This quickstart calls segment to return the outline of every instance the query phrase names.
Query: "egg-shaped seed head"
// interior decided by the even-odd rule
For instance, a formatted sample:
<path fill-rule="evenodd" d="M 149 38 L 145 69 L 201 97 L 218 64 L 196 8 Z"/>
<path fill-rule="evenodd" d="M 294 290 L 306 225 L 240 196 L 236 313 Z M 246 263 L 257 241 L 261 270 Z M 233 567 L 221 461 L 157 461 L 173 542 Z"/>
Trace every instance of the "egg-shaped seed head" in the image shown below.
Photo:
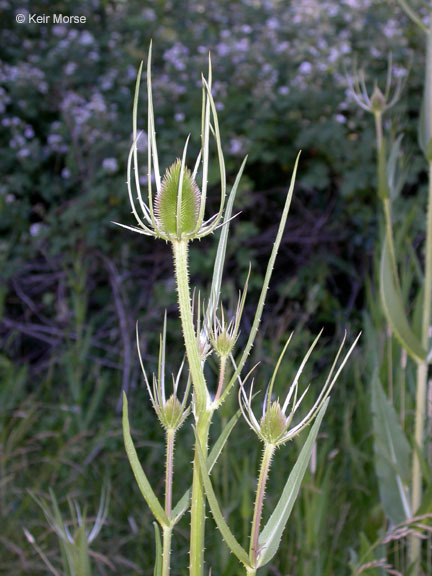
<path fill-rule="evenodd" d="M 178 158 L 166 171 L 161 184 L 160 192 L 157 194 L 155 202 L 156 216 L 163 231 L 170 236 L 174 236 L 180 234 L 190 234 L 195 230 L 198 220 L 200 201 L 200 194 L 199 189 L 189 169 L 185 167 L 183 175 L 183 181 L 181 195 L 179 230 L 177 228 L 178 223 L 177 218 L 179 186 L 181 169 L 181 162 Z"/>
<path fill-rule="evenodd" d="M 287 419 L 278 401 L 274 401 L 266 411 L 260 422 L 261 434 L 264 440 L 270 444 L 274 444 L 282 437 L 286 430 L 287 426 Z"/>
<path fill-rule="evenodd" d="M 386 100 L 384 95 L 379 88 L 375 85 L 370 101 L 371 103 L 371 108 L 374 113 L 381 113 L 385 110 Z"/>
<path fill-rule="evenodd" d="M 223 330 L 212 339 L 211 341 L 213 348 L 219 356 L 224 357 L 228 357 L 231 352 L 235 342 L 233 337 L 225 330 Z"/>
<path fill-rule="evenodd" d="M 175 429 L 177 428 L 180 422 L 183 415 L 183 409 L 181 404 L 177 397 L 173 393 L 165 404 L 164 409 L 163 407 L 164 424 L 166 428 Z"/>

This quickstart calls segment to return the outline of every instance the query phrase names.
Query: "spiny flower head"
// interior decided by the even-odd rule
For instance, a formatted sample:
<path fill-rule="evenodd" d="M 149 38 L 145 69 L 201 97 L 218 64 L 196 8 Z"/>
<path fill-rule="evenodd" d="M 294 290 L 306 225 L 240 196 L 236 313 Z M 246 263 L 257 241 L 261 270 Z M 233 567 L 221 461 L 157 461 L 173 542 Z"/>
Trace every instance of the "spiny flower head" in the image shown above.
<path fill-rule="evenodd" d="M 175 394 L 173 393 L 166 402 L 163 409 L 163 418 L 165 422 L 165 429 L 177 429 L 184 419 L 184 410 L 181 403 Z"/>
<path fill-rule="evenodd" d="M 349 92 L 357 104 L 363 109 L 374 114 L 382 114 L 386 111 L 391 108 L 399 101 L 403 86 L 403 79 L 400 77 L 396 78 L 394 85 L 393 95 L 391 95 L 393 82 L 392 79 L 393 74 L 392 61 L 392 57 L 390 53 L 388 61 L 387 77 L 385 89 L 382 92 L 375 81 L 374 88 L 370 97 L 367 89 L 364 70 L 358 70 L 355 63 L 352 77 L 347 73 L 347 79 L 349 87 Z"/>
<path fill-rule="evenodd" d="M 100 502 L 96 517 L 93 521 L 89 521 L 77 502 L 69 498 L 69 506 L 72 516 L 69 520 L 64 520 L 59 507 L 58 502 L 53 491 L 50 489 L 51 504 L 46 498 L 40 498 L 35 494 L 30 494 L 41 508 L 50 526 L 60 539 L 69 544 L 79 547 L 84 539 L 89 546 L 96 538 L 100 532 L 106 520 L 108 514 L 109 500 L 109 489 L 103 488 L 101 495 Z M 28 532 L 27 538 L 32 542 L 32 537 Z"/>
<path fill-rule="evenodd" d="M 260 420 L 260 427 L 262 436 L 264 437 L 269 444 L 277 444 L 280 438 L 282 438 L 286 431 L 287 425 L 287 418 L 282 409 L 278 400 L 277 400 L 270 403 L 269 407 Z"/>
<path fill-rule="evenodd" d="M 226 324 L 223 308 L 221 305 L 220 319 L 215 313 L 214 324 L 210 332 L 210 342 L 213 349 L 219 357 L 227 357 L 230 355 L 239 335 L 239 331 L 240 315 L 235 315 L 230 322 Z"/>
<path fill-rule="evenodd" d="M 200 198 L 200 194 L 199 189 L 190 171 L 187 167 L 183 168 L 180 158 L 166 170 L 160 189 L 155 200 L 155 210 L 156 218 L 161 230 L 169 236 L 179 237 L 193 233 L 198 223 Z"/>
<path fill-rule="evenodd" d="M 219 357 L 229 357 L 238 338 L 240 324 L 245 302 L 250 274 L 250 268 L 247 276 L 243 292 L 239 292 L 236 311 L 230 322 L 226 322 L 224 310 L 222 304 L 220 307 L 220 315 L 214 312 L 213 325 L 209 330 L 209 335 L 211 346 Z"/>
<path fill-rule="evenodd" d="M 182 402 L 178 397 L 178 390 L 180 379 L 184 364 L 184 359 L 175 378 L 172 374 L 173 387 L 173 391 L 167 401 L 166 397 L 165 376 L 166 331 L 166 314 L 165 312 L 163 333 L 160 339 L 160 346 L 158 368 L 158 374 L 153 374 L 153 387 L 150 386 L 144 366 L 140 350 L 139 342 L 138 329 L 136 331 L 138 354 L 145 382 L 150 398 L 152 405 L 161 424 L 167 430 L 175 430 L 179 429 L 189 415 L 191 407 L 186 405 L 188 398 L 191 382 L 189 376 Z"/>
<path fill-rule="evenodd" d="M 147 201 L 145 201 L 141 190 L 138 161 L 138 142 L 141 135 L 137 131 L 137 118 L 139 91 L 143 63 L 140 65 L 136 85 L 133 112 L 133 140 L 127 161 L 127 183 L 130 205 L 138 226 L 132 226 L 115 223 L 125 228 L 146 235 L 172 242 L 199 239 L 213 232 L 220 226 L 224 211 L 226 188 L 226 175 L 216 108 L 211 92 L 212 75 L 210 57 L 208 79 L 202 78 L 202 122 L 201 147 L 192 172 L 187 168 L 186 163 L 189 135 L 186 141 L 181 159 L 173 163 L 165 172 L 163 179 L 161 177 L 156 139 L 151 80 L 151 46 L 150 44 L 147 67 L 148 120 L 147 133 L 147 164 L 148 184 Z M 205 214 L 209 165 L 209 148 L 210 132 L 214 135 L 217 150 L 221 187 L 219 211 L 205 221 Z M 197 172 L 202 163 L 201 191 L 197 184 Z M 156 186 L 156 195 L 152 190 L 152 180 L 153 175 Z"/>
<path fill-rule="evenodd" d="M 373 92 L 370 98 L 370 108 L 373 113 L 381 113 L 385 110 L 386 104 L 386 100 L 384 95 L 381 91 L 377 84 L 375 84 Z"/>
<path fill-rule="evenodd" d="M 292 426 L 292 421 L 302 402 L 309 388 L 304 391 L 300 398 L 298 398 L 298 386 L 300 376 L 306 364 L 322 333 L 322 330 L 314 341 L 303 359 L 282 405 L 279 399 L 272 400 L 272 393 L 278 370 L 292 336 L 288 340 L 283 349 L 276 365 L 264 399 L 261 417 L 259 421 L 252 410 L 253 380 L 248 396 L 243 385 L 240 386 L 239 395 L 240 408 L 245 419 L 251 428 L 264 443 L 268 445 L 279 446 L 292 439 L 310 424 L 328 397 L 338 377 L 354 348 L 360 336 L 358 336 L 342 361 L 334 374 L 338 360 L 345 342 L 345 336 L 335 358 L 325 383 L 311 409 L 298 423 Z"/>

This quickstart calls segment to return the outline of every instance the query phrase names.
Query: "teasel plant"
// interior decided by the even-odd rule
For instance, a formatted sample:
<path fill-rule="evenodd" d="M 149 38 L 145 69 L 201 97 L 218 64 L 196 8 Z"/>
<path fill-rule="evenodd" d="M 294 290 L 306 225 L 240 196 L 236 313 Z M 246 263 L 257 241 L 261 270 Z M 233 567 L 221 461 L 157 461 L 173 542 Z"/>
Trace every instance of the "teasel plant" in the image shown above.
<path fill-rule="evenodd" d="M 399 275 L 399 259 L 395 247 L 392 214 L 392 204 L 404 186 L 404 172 L 401 168 L 401 136 L 396 139 L 388 154 L 383 128 L 383 115 L 400 100 L 403 83 L 400 79 L 392 82 L 393 73 L 391 56 L 389 57 L 386 88 L 381 92 L 376 83 L 372 94 L 368 93 L 364 72 L 355 70 L 353 76 L 349 81 L 351 94 L 361 108 L 373 114 L 375 122 L 377 147 L 378 195 L 381 201 L 385 218 L 385 235 L 381 242 L 380 279 L 380 290 L 382 307 L 391 330 L 401 345 L 404 355 L 410 357 L 416 364 L 416 389 L 414 434 L 412 451 L 391 405 L 386 406 L 378 375 L 374 375 L 374 390 L 373 397 L 381 406 L 380 413 L 393 436 L 393 441 L 385 441 L 385 448 L 377 448 L 381 455 L 389 458 L 393 471 L 393 480 L 399 503 L 392 511 L 388 505 L 386 512 L 393 525 L 417 516 L 422 513 L 422 502 L 424 467 L 427 463 L 425 439 L 428 373 L 432 357 L 430 338 L 432 315 L 432 72 L 432 4 L 428 26 L 406 0 L 398 0 L 400 6 L 426 37 L 425 80 L 423 102 L 419 125 L 419 140 L 428 168 L 428 187 L 422 281 L 417 295 L 412 298 L 413 305 L 421 308 L 421 322 L 418 330 L 410 319 L 404 303 Z M 408 538 L 408 555 L 409 567 L 414 575 L 421 575 L 421 539 L 414 530 Z M 381 462 L 380 472 L 389 465 Z M 411 458 L 411 473 L 406 469 Z M 380 423 L 376 420 L 376 428 L 380 428 Z M 401 511 L 396 516 L 395 509 Z"/>
<path fill-rule="evenodd" d="M 32 546 L 43 562 L 51 575 L 56 576 L 62 575 L 67 576 L 89 576 L 93 573 L 91 553 L 91 546 L 101 531 L 107 519 L 109 503 L 109 488 L 103 488 L 98 509 L 95 519 L 88 518 L 86 511 L 81 508 L 77 501 L 69 498 L 68 502 L 70 513 L 70 517 L 66 519 L 62 513 L 57 498 L 51 489 L 49 499 L 30 492 L 32 497 L 41 509 L 51 530 L 57 536 L 62 564 L 62 573 L 56 568 L 28 529 L 24 528 L 24 534 L 27 540 Z M 99 559 L 104 559 L 107 564 L 113 567 L 109 560 L 99 555 Z"/>
<path fill-rule="evenodd" d="M 167 576 L 170 572 L 172 530 L 190 507 L 190 537 L 189 572 L 191 576 L 202 576 L 204 572 L 206 501 L 227 544 L 243 565 L 247 574 L 253 574 L 274 556 L 304 475 L 332 387 L 356 344 L 356 340 L 344 357 L 334 376 L 325 384 L 312 410 L 295 424 L 293 418 L 300 406 L 303 395 L 297 400 L 297 381 L 290 387 L 291 401 L 285 401 L 278 415 L 272 397 L 273 383 L 266 397 L 266 414 L 255 431 L 264 443 L 264 456 L 259 478 L 249 554 L 240 546 L 226 524 L 215 496 L 209 475 L 242 412 L 249 423 L 254 423 L 250 403 L 254 394 L 245 395 L 244 388 L 253 371 L 243 378 L 242 373 L 259 328 L 265 300 L 277 254 L 282 238 L 292 198 L 299 157 L 297 156 L 277 233 L 268 262 L 253 321 L 243 349 L 237 352 L 242 312 L 244 308 L 250 271 L 232 318 L 228 318 L 221 302 L 222 277 L 234 201 L 246 162 L 244 158 L 228 196 L 225 167 L 217 110 L 212 94 L 212 72 L 210 56 L 207 79 L 202 75 L 201 147 L 191 171 L 187 164 L 189 135 L 180 156 L 161 175 L 156 138 L 152 91 L 151 62 L 151 44 L 147 64 L 147 142 L 148 186 L 145 200 L 140 186 L 138 160 L 138 101 L 143 64 L 139 67 L 133 109 L 133 140 L 127 162 L 127 187 L 135 225 L 118 224 L 124 228 L 143 235 L 163 240 L 171 245 L 186 360 L 173 380 L 173 391 L 168 400 L 165 388 L 166 316 L 160 343 L 158 370 L 151 386 L 140 355 L 144 378 L 153 408 L 166 433 L 166 464 L 165 505 L 161 504 L 140 464 L 130 431 L 127 398 L 123 395 L 123 429 L 126 452 L 140 490 L 155 518 L 156 552 L 155 576 Z M 264 530 L 259 532 L 264 493 L 272 455 L 275 449 L 313 422 L 313 426 L 286 484 L 280 500 Z M 174 507 L 172 501 L 175 433 L 191 412 L 193 419 L 195 443 L 191 486 Z M 201 302 L 200 292 L 191 290 L 188 268 L 189 247 L 192 242 L 213 234 L 220 231 L 209 296 L 206 304 Z M 240 408 L 223 428 L 219 437 L 209 451 L 209 432 L 214 414 L 222 405 L 238 382 L 240 386 Z M 215 144 L 220 180 L 219 210 L 212 216 L 206 217 L 207 186 L 210 156 L 210 141 Z M 210 390 L 204 370 L 207 359 L 212 353 L 217 359 L 218 372 L 216 394 Z M 177 397 L 182 371 L 187 367 L 186 392 L 181 399 Z M 276 440 L 273 436 L 278 424 L 281 432 Z M 152 182 L 153 174 L 156 190 L 154 194 Z"/>

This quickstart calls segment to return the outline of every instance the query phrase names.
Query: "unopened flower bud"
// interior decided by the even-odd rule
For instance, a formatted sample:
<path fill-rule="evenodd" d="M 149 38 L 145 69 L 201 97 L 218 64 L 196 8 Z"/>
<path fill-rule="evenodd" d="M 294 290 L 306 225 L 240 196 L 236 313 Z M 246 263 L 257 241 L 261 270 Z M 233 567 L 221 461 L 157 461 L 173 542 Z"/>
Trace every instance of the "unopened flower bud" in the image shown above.
<path fill-rule="evenodd" d="M 377 85 L 375 85 L 370 101 L 371 107 L 372 112 L 377 113 L 382 113 L 386 106 L 386 100 L 384 95 L 381 91 Z"/>
<path fill-rule="evenodd" d="M 228 332 L 228 330 L 223 330 L 217 334 L 211 339 L 211 343 L 213 348 L 216 352 L 219 357 L 228 357 L 231 352 L 236 340 L 236 337 Z"/>
<path fill-rule="evenodd" d="M 163 408 L 163 423 L 167 429 L 176 429 L 179 425 L 182 419 L 184 412 L 182 405 L 176 395 L 172 394 L 165 404 Z"/>
<path fill-rule="evenodd" d="M 287 419 L 278 401 L 273 401 L 260 421 L 260 429 L 262 438 L 269 444 L 276 444 L 280 438 L 285 434 L 288 423 Z"/>

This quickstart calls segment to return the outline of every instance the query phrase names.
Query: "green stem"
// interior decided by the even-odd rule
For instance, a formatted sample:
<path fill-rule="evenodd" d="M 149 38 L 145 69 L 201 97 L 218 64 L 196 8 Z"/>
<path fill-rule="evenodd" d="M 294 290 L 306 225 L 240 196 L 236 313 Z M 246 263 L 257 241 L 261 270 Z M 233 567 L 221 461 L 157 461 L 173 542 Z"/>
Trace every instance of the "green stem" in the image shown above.
<path fill-rule="evenodd" d="M 176 429 L 168 429 L 166 433 L 166 461 L 165 484 L 165 511 L 168 519 L 171 519 L 172 503 L 173 464 L 174 460 L 174 448 Z M 170 572 L 171 542 L 172 534 L 172 526 L 163 526 L 163 533 L 162 566 L 162 576 L 169 576 Z"/>
<path fill-rule="evenodd" d="M 429 189 L 427 215 L 426 232 L 425 270 L 424 301 L 422 332 L 422 344 L 428 351 L 429 343 L 429 330 L 431 322 L 432 290 L 432 162 L 429 162 Z"/>
<path fill-rule="evenodd" d="M 419 457 L 417 451 L 422 454 L 424 450 L 424 437 L 427 391 L 428 364 L 427 360 L 417 365 L 417 373 L 416 409 L 415 424 L 415 443 L 417 450 L 414 449 L 412 475 L 412 515 L 416 513 L 420 506 L 422 498 L 422 476 Z M 422 331 L 422 344 L 427 352 L 429 349 L 429 328 L 431 321 L 432 275 L 432 162 L 429 162 L 429 188 L 426 229 L 425 274 Z M 415 565 L 414 575 L 419 573 L 421 556 L 421 540 L 411 535 L 409 550 L 409 562 Z"/>
<path fill-rule="evenodd" d="M 200 468 L 197 443 L 195 447 L 192 490 L 191 515 L 190 546 L 190 576 L 202 576 L 204 572 L 205 517 L 205 513 L 206 503 L 203 483 Z M 208 452 L 208 438 L 212 412 L 207 412 L 202 414 L 196 424 L 197 436 L 196 443 L 200 442 L 201 449 L 205 458 L 207 458 Z"/>
<path fill-rule="evenodd" d="M 181 320 L 188 363 L 192 379 L 196 405 L 195 408 L 197 416 L 207 409 L 207 389 L 199 354 L 193 319 L 190 295 L 188 272 L 188 245 L 186 240 L 172 240 L 175 271 Z"/>
<path fill-rule="evenodd" d="M 168 518 L 170 518 L 171 514 L 172 506 L 172 494 L 173 472 L 174 450 L 175 436 L 176 430 L 169 428 L 166 433 L 166 463 L 165 486 L 165 511 Z"/>
<path fill-rule="evenodd" d="M 162 563 L 162 576 L 169 576 L 170 572 L 171 543 L 172 533 L 172 527 L 163 527 L 163 540 Z"/>
<path fill-rule="evenodd" d="M 249 576 L 255 576 L 256 574 L 256 569 L 252 568 L 246 568 L 246 575 Z"/>
<path fill-rule="evenodd" d="M 188 277 L 188 246 L 186 240 L 172 240 L 173 250 L 180 314 L 188 363 L 191 375 L 194 393 L 195 415 L 197 438 L 205 458 L 207 458 L 209 430 L 213 411 L 207 408 L 208 393 L 200 358 L 193 320 Z M 193 473 L 191 512 L 190 547 L 190 576 L 203 576 L 204 567 L 205 504 L 204 488 L 201 476 L 197 446 L 195 446 Z"/>
<path fill-rule="evenodd" d="M 220 368 L 219 373 L 218 386 L 214 401 L 215 404 L 217 404 L 222 392 L 225 379 L 226 363 L 227 359 L 226 356 L 221 356 L 220 359 Z"/>
<path fill-rule="evenodd" d="M 375 120 L 375 126 L 377 146 L 377 160 L 378 182 L 378 191 L 381 198 L 385 217 L 385 227 L 391 260 L 393 272 L 396 284 L 398 285 L 398 279 L 396 259 L 393 237 L 392 227 L 391 208 L 388 186 L 386 178 L 386 161 L 385 152 L 383 148 L 384 142 L 382 124 L 382 112 L 375 112 L 374 116 Z"/>
<path fill-rule="evenodd" d="M 275 449 L 275 445 L 266 443 L 264 448 L 257 488 L 255 502 L 251 534 L 250 551 L 250 555 L 253 565 L 255 565 L 257 561 L 259 553 L 259 535 L 262 512 L 264 502 L 265 490 L 272 459 Z"/>
<path fill-rule="evenodd" d="M 375 112 L 374 115 L 375 123 L 376 135 L 377 143 L 377 147 L 378 155 L 381 150 L 383 141 L 382 120 L 382 116 L 381 112 Z"/>

